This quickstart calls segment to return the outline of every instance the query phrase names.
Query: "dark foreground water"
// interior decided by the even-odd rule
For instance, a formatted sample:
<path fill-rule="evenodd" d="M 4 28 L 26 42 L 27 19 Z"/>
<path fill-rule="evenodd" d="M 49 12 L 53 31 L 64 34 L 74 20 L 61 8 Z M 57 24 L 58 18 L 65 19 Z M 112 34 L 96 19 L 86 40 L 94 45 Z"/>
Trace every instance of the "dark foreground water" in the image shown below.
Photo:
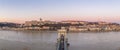
<path fill-rule="evenodd" d="M 0 33 L 0 50 L 56 50 L 56 46 L 57 32 L 53 31 L 5 31 L 1 30 Z M 69 50 L 120 50 L 120 32 L 104 32 L 102 33 L 68 33 L 68 38 L 70 45 Z"/>

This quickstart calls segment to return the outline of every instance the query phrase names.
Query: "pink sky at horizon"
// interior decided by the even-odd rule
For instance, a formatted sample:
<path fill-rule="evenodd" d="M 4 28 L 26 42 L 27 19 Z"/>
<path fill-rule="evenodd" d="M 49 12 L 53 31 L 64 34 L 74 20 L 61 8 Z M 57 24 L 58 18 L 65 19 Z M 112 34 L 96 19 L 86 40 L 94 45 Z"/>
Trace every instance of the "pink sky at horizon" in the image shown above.
<path fill-rule="evenodd" d="M 61 17 L 57 17 L 53 16 L 51 17 L 40 17 L 44 20 L 57 21 L 63 21 L 68 20 L 72 20 L 85 21 L 98 22 L 99 21 L 112 22 L 120 23 L 119 20 L 120 22 L 120 17 L 119 16 L 113 17 L 98 17 L 100 16 L 96 17 L 84 17 L 86 16 L 82 17 L 79 17 L 75 16 L 77 17 L 71 16 Z M 39 17 L 8 17 L 10 18 L 6 17 L 0 17 L 0 22 L 7 22 L 20 23 L 24 23 L 25 21 L 38 20 L 41 18 Z"/>

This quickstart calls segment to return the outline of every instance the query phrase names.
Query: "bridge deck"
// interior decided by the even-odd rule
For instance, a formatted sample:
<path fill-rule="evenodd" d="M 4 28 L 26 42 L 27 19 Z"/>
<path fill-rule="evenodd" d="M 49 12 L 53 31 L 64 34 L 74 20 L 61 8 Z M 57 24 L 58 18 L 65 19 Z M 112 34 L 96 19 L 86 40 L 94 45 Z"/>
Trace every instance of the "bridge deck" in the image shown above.
<path fill-rule="evenodd" d="M 64 36 L 62 36 L 58 39 L 57 46 L 57 50 L 69 50 L 67 48 L 68 46 L 67 43 L 68 45 L 67 41 L 66 37 L 65 39 Z"/>

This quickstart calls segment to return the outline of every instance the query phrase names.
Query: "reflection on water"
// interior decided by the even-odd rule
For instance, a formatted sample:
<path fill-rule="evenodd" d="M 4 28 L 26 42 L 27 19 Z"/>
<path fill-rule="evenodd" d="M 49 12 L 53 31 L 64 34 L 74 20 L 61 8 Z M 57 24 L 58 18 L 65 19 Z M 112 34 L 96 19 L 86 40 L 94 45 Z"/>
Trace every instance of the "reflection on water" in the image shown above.
<path fill-rule="evenodd" d="M 27 42 L 38 42 L 36 41 L 45 42 L 49 42 L 50 41 L 55 42 L 54 39 L 56 39 L 57 36 L 56 32 L 50 32 L 52 31 L 47 32 L 33 31 L 0 31 L 0 39 L 2 39 L 14 41 Z"/>
<path fill-rule="evenodd" d="M 55 46 L 56 48 L 56 45 L 57 33 L 56 31 L 0 31 L 0 50 L 56 50 Z M 69 50 L 119 50 L 120 46 L 120 36 L 119 32 L 106 32 L 102 33 L 69 33 L 68 36 L 69 41 L 70 45 Z"/>

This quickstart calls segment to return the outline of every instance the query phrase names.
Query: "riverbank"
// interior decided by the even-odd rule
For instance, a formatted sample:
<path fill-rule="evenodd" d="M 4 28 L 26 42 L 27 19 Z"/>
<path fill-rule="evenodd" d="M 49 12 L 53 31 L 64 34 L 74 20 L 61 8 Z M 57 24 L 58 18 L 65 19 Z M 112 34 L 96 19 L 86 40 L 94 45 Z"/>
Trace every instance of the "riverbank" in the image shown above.
<path fill-rule="evenodd" d="M 78 32 L 85 33 L 98 33 L 111 32 L 120 32 L 120 30 L 108 30 L 98 31 L 94 30 L 96 31 L 68 31 L 68 33 L 80 33 Z M 4 31 L 2 30 L 9 31 L 28 31 L 29 33 L 29 31 L 42 32 L 57 32 L 57 30 L 32 30 L 20 29 L 21 30 L 17 29 L 0 29 L 0 31 Z"/>

